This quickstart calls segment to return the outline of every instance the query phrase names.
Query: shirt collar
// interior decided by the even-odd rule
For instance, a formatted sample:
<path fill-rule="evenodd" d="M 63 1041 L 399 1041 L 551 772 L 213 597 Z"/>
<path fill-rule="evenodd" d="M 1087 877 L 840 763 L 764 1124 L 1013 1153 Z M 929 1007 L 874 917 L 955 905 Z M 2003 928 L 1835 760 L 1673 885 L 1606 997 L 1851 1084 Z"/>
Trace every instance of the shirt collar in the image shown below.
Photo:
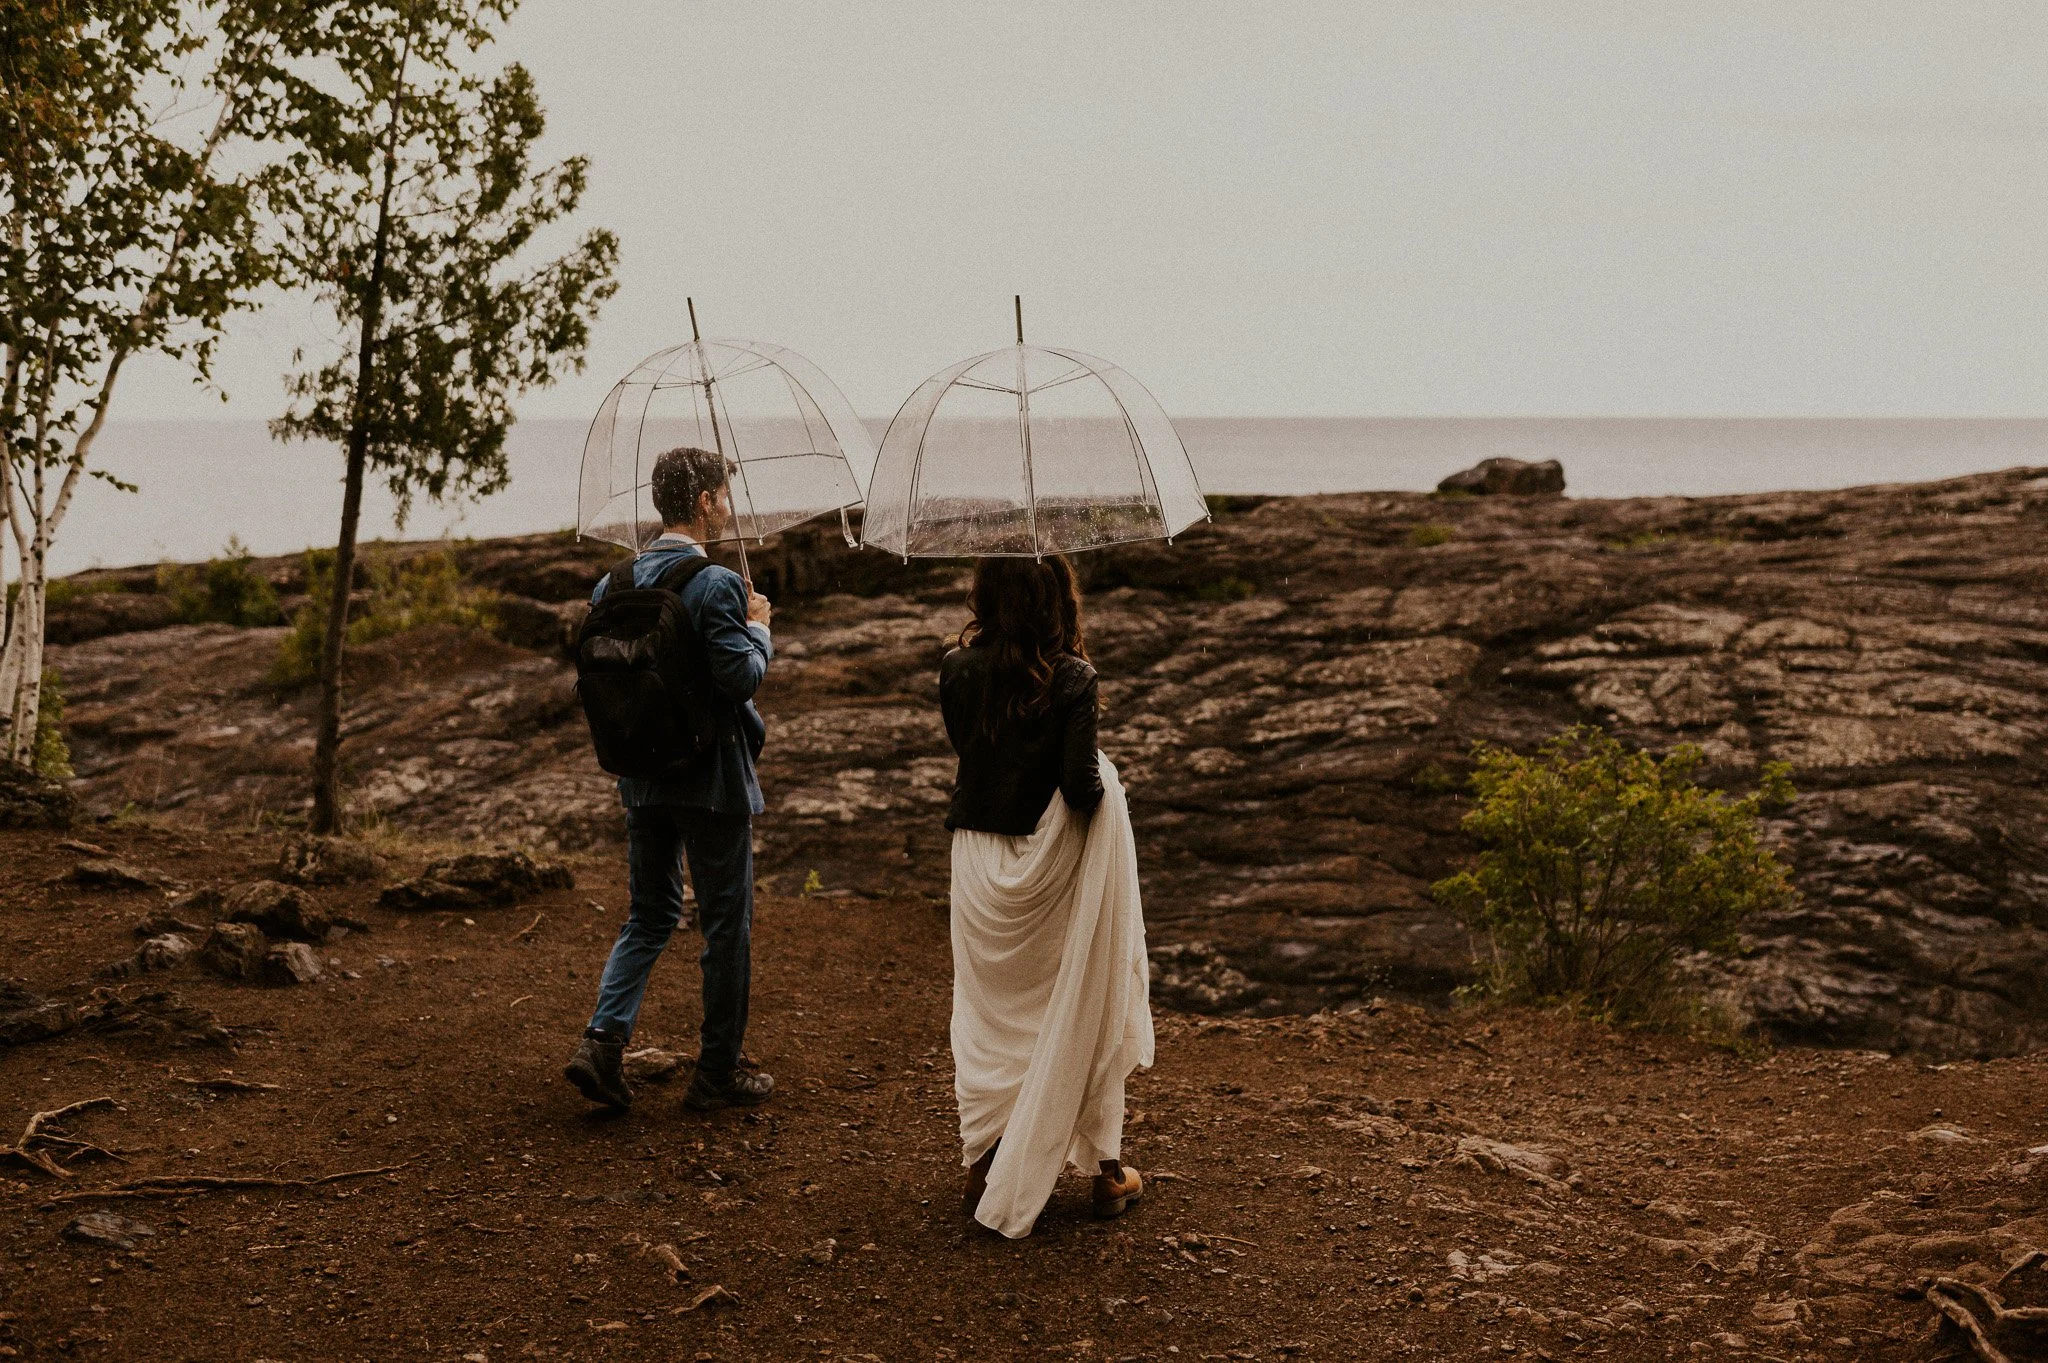
<path fill-rule="evenodd" d="M 669 529 L 648 545 L 649 550 L 663 546 L 678 547 L 701 548 L 700 542 L 686 533 Z"/>

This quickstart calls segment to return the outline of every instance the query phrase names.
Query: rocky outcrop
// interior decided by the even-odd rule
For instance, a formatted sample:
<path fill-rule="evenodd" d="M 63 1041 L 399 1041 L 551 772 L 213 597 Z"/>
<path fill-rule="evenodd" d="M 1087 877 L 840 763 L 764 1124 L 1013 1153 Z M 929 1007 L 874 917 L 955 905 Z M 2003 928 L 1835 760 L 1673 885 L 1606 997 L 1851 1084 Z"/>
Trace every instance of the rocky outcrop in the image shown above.
<path fill-rule="evenodd" d="M 1719 782 L 1744 783 L 1768 760 L 1791 762 L 1801 794 L 1771 825 L 1803 895 L 1799 906 L 1755 925 L 1748 954 L 1711 977 L 1769 1028 L 1788 1037 L 1940 1055 L 2006 1053 L 2048 1044 L 2048 781 L 2048 472 L 2018 470 L 1934 484 L 1704 499 L 1590 500 L 1390 494 L 1222 501 L 1218 521 L 1177 539 L 1084 555 L 1090 650 L 1103 675 L 1102 741 L 1130 789 L 1154 945 L 1208 944 L 1161 968 L 1184 978 L 1189 1005 L 1270 1011 L 1396 994 L 1438 998 L 1471 975 L 1474 943 L 1427 893 L 1470 849 L 1456 830 L 1474 740 L 1526 747 L 1586 718 L 1650 748 L 1698 743 Z M 770 886 L 794 892 L 815 872 L 829 891 L 945 896 L 947 841 L 941 822 L 953 768 L 935 706 L 935 661 L 965 618 L 960 564 L 902 564 L 840 546 L 836 525 L 817 525 L 755 560 L 778 564 L 777 662 L 759 699 L 771 726 L 757 864 Z M 343 757 L 356 811 L 426 834 L 539 849 L 617 848 L 624 826 L 610 784 L 593 762 L 565 661 L 473 633 L 431 628 L 359 650 Z M 92 807 L 233 820 L 303 807 L 312 700 L 263 683 L 279 630 L 180 626 L 61 647 L 79 795 Z M 609 557 L 604 548 L 533 536 L 461 551 L 480 583 L 573 607 Z"/>
<path fill-rule="evenodd" d="M 1531 462 L 1508 457 L 1494 457 L 1442 479 L 1438 485 L 1438 493 L 1482 495 L 1561 495 L 1565 489 L 1565 475 L 1561 464 L 1557 459 Z"/>

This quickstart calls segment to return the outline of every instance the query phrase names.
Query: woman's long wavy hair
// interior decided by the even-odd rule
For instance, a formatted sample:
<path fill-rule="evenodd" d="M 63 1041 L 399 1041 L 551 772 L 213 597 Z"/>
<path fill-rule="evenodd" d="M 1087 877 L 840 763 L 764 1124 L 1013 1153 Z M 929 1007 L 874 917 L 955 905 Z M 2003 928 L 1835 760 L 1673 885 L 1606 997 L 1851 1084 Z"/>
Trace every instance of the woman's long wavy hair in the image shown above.
<path fill-rule="evenodd" d="M 983 721 L 990 735 L 1004 722 L 1021 720 L 1043 711 L 1049 705 L 1055 666 L 1063 655 L 1086 660 L 1079 585 L 1070 564 L 1059 555 L 1042 558 L 985 558 L 978 561 L 969 599 L 971 618 L 959 637 L 962 647 L 989 650 L 994 656 Z"/>

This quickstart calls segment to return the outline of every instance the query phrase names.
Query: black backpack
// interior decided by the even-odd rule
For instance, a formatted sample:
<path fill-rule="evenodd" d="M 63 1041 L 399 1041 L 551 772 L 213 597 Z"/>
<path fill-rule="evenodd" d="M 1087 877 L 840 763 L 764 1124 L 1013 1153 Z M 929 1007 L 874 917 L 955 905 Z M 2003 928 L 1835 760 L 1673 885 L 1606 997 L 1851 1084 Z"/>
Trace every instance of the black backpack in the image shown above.
<path fill-rule="evenodd" d="M 607 576 L 607 587 L 580 628 L 576 639 L 577 689 L 601 767 L 616 776 L 652 778 L 705 754 L 714 743 L 717 707 L 701 642 L 679 594 L 698 572 L 711 565 L 707 556 L 691 555 L 671 569 L 649 588 L 633 587 L 632 558 L 614 567 Z"/>

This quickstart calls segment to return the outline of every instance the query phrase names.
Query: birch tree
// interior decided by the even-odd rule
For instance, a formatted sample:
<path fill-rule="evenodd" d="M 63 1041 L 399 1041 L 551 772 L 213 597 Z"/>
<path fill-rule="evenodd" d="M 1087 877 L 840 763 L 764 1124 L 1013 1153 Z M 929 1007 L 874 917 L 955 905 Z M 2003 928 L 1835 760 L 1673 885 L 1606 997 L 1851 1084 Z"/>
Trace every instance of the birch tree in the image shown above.
<path fill-rule="evenodd" d="M 0 0 L 0 442 L 0 581 L 12 577 L 0 662 L 0 761 L 31 762 L 40 710 L 48 557 L 83 477 L 116 478 L 93 461 L 124 366 L 152 351 L 181 359 L 205 380 L 226 317 L 248 301 L 265 268 L 250 222 L 248 184 L 217 173 L 230 139 L 244 129 L 240 94 L 256 29 L 245 11 L 165 0 Z"/>
<path fill-rule="evenodd" d="M 584 158 L 534 165 L 545 118 L 530 74 L 516 63 L 483 75 L 484 49 L 517 0 L 365 0 L 354 4 L 283 3 L 273 24 L 284 45 L 263 84 L 266 114 L 285 140 L 280 167 L 261 194 L 283 280 L 317 298 L 344 342 L 328 355 L 298 353 L 287 381 L 291 408 L 271 426 L 278 438 L 317 439 L 338 444 L 344 457 L 339 533 L 320 669 L 311 827 L 331 832 L 341 812 L 338 776 L 343 655 L 363 490 L 372 471 L 384 478 L 403 511 L 419 493 L 434 498 L 487 495 L 506 483 L 505 441 L 517 396 L 581 364 L 590 322 L 615 287 L 616 237 L 591 230 L 558 256 L 529 264 L 535 236 L 575 211 L 587 182 Z"/>

